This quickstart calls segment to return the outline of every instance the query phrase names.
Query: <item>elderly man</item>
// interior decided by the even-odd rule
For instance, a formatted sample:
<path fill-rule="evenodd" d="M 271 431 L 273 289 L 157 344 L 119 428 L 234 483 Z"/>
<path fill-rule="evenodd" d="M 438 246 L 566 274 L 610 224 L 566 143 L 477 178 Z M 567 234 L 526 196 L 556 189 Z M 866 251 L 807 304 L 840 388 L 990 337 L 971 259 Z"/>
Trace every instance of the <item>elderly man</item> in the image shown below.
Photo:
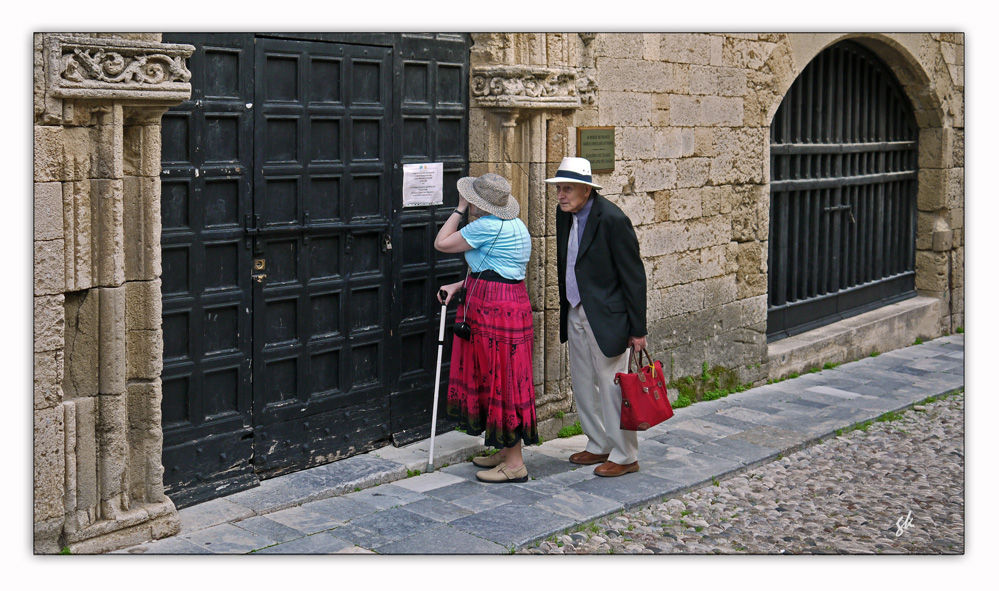
<path fill-rule="evenodd" d="M 559 206 L 556 216 L 557 258 L 560 298 L 560 341 L 568 340 L 572 387 L 579 411 L 581 426 L 589 440 L 584 451 L 571 455 L 570 462 L 583 465 L 601 464 L 593 470 L 598 476 L 611 477 L 639 471 L 637 432 L 620 430 L 621 390 L 614 382 L 615 373 L 627 371 L 629 346 L 637 353 L 646 347 L 646 276 L 636 235 L 630 220 L 619 208 L 596 191 L 602 187 L 593 183 L 590 162 L 583 158 L 567 157 L 562 160 L 556 176 L 544 182 L 555 185 Z"/>

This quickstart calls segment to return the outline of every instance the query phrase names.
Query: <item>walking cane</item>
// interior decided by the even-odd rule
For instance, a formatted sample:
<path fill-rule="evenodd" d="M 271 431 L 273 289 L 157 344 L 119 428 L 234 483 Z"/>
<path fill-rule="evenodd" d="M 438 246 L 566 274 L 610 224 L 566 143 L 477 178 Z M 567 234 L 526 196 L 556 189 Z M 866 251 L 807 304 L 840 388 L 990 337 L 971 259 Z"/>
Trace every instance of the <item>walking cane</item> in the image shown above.
<path fill-rule="evenodd" d="M 444 343 L 444 333 L 447 303 L 443 303 L 441 311 L 441 317 L 438 341 L 439 341 L 436 374 L 434 384 L 434 389 L 433 410 L 431 420 L 431 432 L 429 458 L 426 473 L 432 473 L 434 468 L 433 460 L 434 442 L 436 431 L 436 420 L 440 383 L 440 376 L 442 360 L 442 355 Z M 447 293 L 445 290 L 441 289 L 438 294 L 442 301 L 446 301 Z"/>

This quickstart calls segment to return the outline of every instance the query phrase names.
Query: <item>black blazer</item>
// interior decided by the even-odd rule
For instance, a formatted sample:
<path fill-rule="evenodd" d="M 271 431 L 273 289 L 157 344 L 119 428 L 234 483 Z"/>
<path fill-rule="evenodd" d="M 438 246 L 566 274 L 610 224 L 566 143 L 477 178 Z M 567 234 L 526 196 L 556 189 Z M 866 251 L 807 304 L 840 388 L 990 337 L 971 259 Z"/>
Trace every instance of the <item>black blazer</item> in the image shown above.
<path fill-rule="evenodd" d="M 593 190 L 590 195 L 593 202 L 583 233 L 575 266 L 577 283 L 588 320 L 601 352 L 608 357 L 618 356 L 627 349 L 629 337 L 646 337 L 647 286 L 645 270 L 641 257 L 637 237 L 631 222 L 621 209 Z M 566 295 L 565 275 L 568 238 L 571 228 L 573 214 L 564 212 L 559 208 L 556 212 L 557 261 L 560 302 L 560 341 L 567 342 L 568 312 L 570 308 Z"/>

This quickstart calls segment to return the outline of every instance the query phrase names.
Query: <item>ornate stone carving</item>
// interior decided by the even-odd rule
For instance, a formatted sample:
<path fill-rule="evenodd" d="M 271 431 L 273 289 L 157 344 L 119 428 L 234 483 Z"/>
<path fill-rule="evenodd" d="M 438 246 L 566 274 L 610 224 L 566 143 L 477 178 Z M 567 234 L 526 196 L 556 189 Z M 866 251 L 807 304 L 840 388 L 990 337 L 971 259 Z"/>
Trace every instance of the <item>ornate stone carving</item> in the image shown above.
<path fill-rule="evenodd" d="M 581 103 L 576 70 L 533 66 L 491 66 L 476 69 L 472 71 L 471 94 L 477 106 L 486 107 L 544 109 L 575 109 L 581 107 Z M 583 85 L 591 94 L 596 84 L 591 80 Z"/>
<path fill-rule="evenodd" d="M 55 98 L 104 99 L 136 101 L 177 102 L 188 99 L 191 93 L 190 74 L 185 60 L 193 54 L 195 47 L 188 45 L 148 43 L 114 39 L 107 40 L 53 35 L 47 39 L 47 69 L 48 95 Z"/>

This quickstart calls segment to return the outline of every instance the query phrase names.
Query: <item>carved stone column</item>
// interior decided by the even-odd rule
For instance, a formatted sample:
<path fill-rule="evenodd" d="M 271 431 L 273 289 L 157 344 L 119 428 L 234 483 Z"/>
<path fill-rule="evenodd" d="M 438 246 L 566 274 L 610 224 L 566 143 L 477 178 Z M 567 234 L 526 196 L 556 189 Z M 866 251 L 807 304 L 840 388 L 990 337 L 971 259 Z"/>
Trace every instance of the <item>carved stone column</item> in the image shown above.
<path fill-rule="evenodd" d="M 557 275 L 555 270 L 554 207 L 543 180 L 548 177 L 549 149 L 549 121 L 562 121 L 584 105 L 594 102 L 595 81 L 581 68 L 529 64 L 491 63 L 497 60 L 536 59 L 544 53 L 548 35 L 473 35 L 480 52 L 473 51 L 470 91 L 471 97 L 470 166 L 473 176 L 492 171 L 510 178 L 515 197 L 521 202 L 521 215 L 532 235 L 532 256 L 528 267 L 527 286 L 534 311 L 535 351 L 545 353 L 535 356 L 534 367 L 537 407 L 542 437 L 550 440 L 564 424 L 575 421 L 567 377 L 567 352 L 559 342 L 559 321 Z"/>
<path fill-rule="evenodd" d="M 107 35 L 39 34 L 35 36 L 35 245 L 36 257 L 35 296 L 35 374 L 35 418 L 35 551 L 49 554 L 67 548 L 74 553 L 103 552 L 176 533 L 180 529 L 176 509 L 163 492 L 161 401 L 162 338 L 160 280 L 160 119 L 168 107 L 190 98 L 191 86 L 186 61 L 194 51 L 193 46 L 160 44 L 158 35 Z"/>

